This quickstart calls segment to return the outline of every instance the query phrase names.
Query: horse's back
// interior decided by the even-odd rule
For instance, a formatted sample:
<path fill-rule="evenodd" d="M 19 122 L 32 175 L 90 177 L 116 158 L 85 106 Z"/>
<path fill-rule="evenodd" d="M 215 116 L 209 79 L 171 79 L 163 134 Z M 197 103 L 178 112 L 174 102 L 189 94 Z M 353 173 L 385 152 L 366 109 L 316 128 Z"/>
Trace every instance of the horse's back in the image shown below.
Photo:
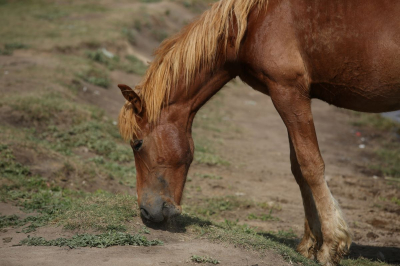
<path fill-rule="evenodd" d="M 346 0 L 348 1 L 322 1 L 314 7 L 310 4 L 302 14 L 311 17 L 303 28 L 296 29 L 305 59 L 309 67 L 312 82 L 311 89 L 312 96 L 342 107 L 362 111 L 377 112 L 395 110 L 400 109 L 400 1 Z"/>
<path fill-rule="evenodd" d="M 400 1 L 348 0 L 328 1 L 308 0 L 298 1 L 288 1 L 272 2 L 266 16 L 252 25 L 259 28 L 257 33 L 255 29 L 252 34 L 261 34 L 266 37 L 253 37 L 256 46 L 261 43 L 265 47 L 260 47 L 258 58 L 263 58 L 267 72 L 272 71 L 274 75 L 280 71 L 286 75 L 292 70 L 295 75 L 304 70 L 308 76 L 311 90 L 311 97 L 318 98 L 331 104 L 350 109 L 369 112 L 380 112 L 400 109 Z"/>

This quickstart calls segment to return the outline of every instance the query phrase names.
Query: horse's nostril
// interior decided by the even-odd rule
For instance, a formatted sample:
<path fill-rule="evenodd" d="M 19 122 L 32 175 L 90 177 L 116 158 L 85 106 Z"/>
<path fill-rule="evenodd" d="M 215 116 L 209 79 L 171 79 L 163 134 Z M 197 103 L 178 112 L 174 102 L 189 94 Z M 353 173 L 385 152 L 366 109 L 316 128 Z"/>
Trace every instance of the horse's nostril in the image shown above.
<path fill-rule="evenodd" d="M 148 211 L 143 208 L 141 208 L 141 213 L 143 216 L 145 218 L 149 220 L 150 218 L 150 216 L 148 212 L 146 212 Z"/>
<path fill-rule="evenodd" d="M 167 220 L 174 215 L 175 211 L 175 207 L 172 203 L 165 202 L 160 198 L 156 199 L 151 202 L 151 204 L 149 204 L 148 200 L 140 205 L 140 210 L 142 219 L 143 219 L 148 222 L 148 221 L 153 222 L 160 223 Z"/>
<path fill-rule="evenodd" d="M 167 202 L 163 202 L 163 209 L 166 208 L 168 208 L 168 206 Z"/>

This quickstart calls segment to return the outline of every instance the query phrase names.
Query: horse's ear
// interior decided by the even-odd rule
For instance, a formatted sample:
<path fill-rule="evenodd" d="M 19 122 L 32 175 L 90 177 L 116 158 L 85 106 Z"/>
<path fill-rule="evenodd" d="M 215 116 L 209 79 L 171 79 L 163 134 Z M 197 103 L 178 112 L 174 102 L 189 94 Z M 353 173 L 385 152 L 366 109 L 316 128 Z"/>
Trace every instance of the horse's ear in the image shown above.
<path fill-rule="evenodd" d="M 140 98 L 129 86 L 122 84 L 117 84 L 126 100 L 128 101 L 134 106 L 136 115 L 137 114 L 140 114 L 142 111 L 142 102 Z"/>

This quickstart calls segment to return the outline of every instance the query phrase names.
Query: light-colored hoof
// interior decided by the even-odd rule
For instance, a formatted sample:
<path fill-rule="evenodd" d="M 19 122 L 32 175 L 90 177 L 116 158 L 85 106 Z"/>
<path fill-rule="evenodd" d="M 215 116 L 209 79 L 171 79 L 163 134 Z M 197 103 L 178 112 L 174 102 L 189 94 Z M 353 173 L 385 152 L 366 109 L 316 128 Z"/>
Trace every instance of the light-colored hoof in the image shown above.
<path fill-rule="evenodd" d="M 338 220 L 340 221 L 333 232 L 335 232 L 329 237 L 325 236 L 322 243 L 317 241 L 310 232 L 310 231 L 306 229 L 306 232 L 301 242 L 297 247 L 297 251 L 304 256 L 310 259 L 316 259 L 321 265 L 326 266 L 331 266 L 338 265 L 343 256 L 347 253 L 350 247 L 351 241 L 351 235 L 348 230 L 346 223 L 341 219 Z"/>
<path fill-rule="evenodd" d="M 297 252 L 298 252 L 305 257 L 311 259 L 315 259 L 315 247 L 316 243 L 315 239 L 314 239 L 308 235 L 309 236 L 304 235 L 302 240 L 297 247 Z"/>
<path fill-rule="evenodd" d="M 351 235 L 347 230 L 347 226 L 346 228 L 340 227 L 336 232 L 332 241 L 325 241 L 325 242 L 318 251 L 316 256 L 318 261 L 324 266 L 330 266 L 339 265 L 340 262 L 344 255 L 348 253 L 350 247 L 351 241 Z"/>

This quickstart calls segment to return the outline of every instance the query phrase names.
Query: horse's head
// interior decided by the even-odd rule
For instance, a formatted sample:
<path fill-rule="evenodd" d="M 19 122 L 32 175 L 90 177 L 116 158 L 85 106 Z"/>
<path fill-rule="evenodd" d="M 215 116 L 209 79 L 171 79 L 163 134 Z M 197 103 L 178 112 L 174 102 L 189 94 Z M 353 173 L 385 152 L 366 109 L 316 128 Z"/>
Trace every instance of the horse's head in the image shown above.
<path fill-rule="evenodd" d="M 181 210 L 180 203 L 188 169 L 192 161 L 194 150 L 190 130 L 187 130 L 187 123 L 180 123 L 181 117 L 174 115 L 167 115 L 168 111 L 162 113 L 159 123 L 149 123 L 147 117 L 145 108 L 140 98 L 132 89 L 125 85 L 118 85 L 127 101 L 131 103 L 135 113 L 137 125 L 140 129 L 135 132 L 130 142 L 134 154 L 137 174 L 137 187 L 138 201 L 141 212 L 141 215 L 144 220 L 155 222 L 162 222 L 173 216 L 180 214 Z"/>

